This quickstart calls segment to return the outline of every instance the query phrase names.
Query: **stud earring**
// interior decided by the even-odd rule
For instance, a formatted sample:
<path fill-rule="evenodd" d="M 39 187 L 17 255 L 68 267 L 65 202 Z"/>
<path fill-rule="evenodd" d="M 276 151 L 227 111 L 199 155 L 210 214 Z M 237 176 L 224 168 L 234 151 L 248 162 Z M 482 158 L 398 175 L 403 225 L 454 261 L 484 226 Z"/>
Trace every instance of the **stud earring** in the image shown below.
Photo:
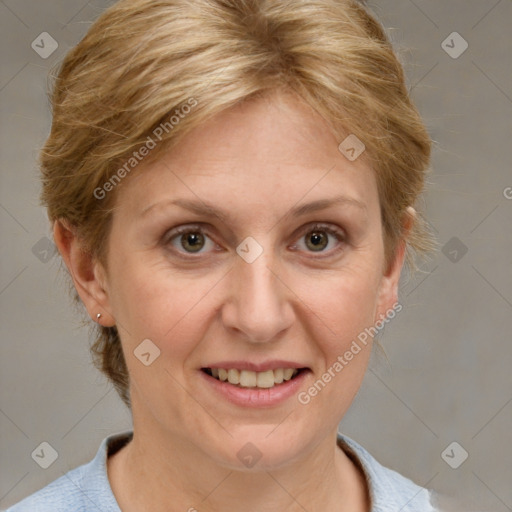
<path fill-rule="evenodd" d="M 101 313 L 97 313 L 96 318 L 98 322 L 101 317 L 102 316 Z"/>

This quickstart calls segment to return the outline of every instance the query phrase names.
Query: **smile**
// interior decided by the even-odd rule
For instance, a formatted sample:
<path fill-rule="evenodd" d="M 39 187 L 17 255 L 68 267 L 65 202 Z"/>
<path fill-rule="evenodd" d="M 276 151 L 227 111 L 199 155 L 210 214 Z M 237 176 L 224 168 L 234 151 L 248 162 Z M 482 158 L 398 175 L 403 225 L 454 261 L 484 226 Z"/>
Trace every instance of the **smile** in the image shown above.
<path fill-rule="evenodd" d="M 296 377 L 303 370 L 295 368 L 280 368 L 258 372 L 249 370 L 241 370 L 234 368 L 225 369 L 223 368 L 204 368 L 203 371 L 209 375 L 222 382 L 226 382 L 235 386 L 243 388 L 258 388 L 265 389 L 272 388 Z"/>

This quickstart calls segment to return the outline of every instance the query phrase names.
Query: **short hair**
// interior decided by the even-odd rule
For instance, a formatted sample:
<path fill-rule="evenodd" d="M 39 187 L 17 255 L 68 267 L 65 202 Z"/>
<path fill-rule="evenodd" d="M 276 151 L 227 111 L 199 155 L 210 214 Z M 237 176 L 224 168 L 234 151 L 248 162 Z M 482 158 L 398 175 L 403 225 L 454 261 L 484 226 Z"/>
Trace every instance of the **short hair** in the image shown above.
<path fill-rule="evenodd" d="M 85 250 L 106 264 L 105 252 L 119 183 L 137 164 L 137 150 L 154 142 L 143 163 L 153 161 L 195 127 L 236 104 L 284 90 L 310 106 L 326 120 L 340 143 L 351 133 L 366 146 L 363 156 L 376 174 L 387 262 L 393 254 L 397 241 L 403 237 L 403 220 L 407 207 L 414 206 L 423 189 L 430 159 L 431 139 L 407 91 L 402 66 L 380 24 L 361 3 L 354 0 L 121 0 L 109 8 L 95 21 L 83 39 L 66 56 L 57 73 L 52 94 L 53 119 L 51 132 L 40 154 L 43 185 L 42 199 L 51 221 L 63 218 L 76 229 Z M 94 364 L 109 377 L 124 402 L 130 407 L 128 374 L 117 328 L 98 326 L 92 349 Z M 430 236 L 421 215 L 417 216 L 407 241 L 408 264 L 413 262 L 412 254 L 422 254 L 430 248 Z"/>

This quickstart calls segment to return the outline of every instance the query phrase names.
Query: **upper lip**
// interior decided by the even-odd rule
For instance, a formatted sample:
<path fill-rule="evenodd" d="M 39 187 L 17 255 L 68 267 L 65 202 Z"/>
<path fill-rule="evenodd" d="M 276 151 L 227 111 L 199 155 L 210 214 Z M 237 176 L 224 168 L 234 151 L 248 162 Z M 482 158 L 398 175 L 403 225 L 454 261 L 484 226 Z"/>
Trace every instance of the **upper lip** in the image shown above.
<path fill-rule="evenodd" d="M 272 360 L 259 363 L 237 360 L 239 361 L 222 361 L 210 364 L 203 367 L 204 368 L 230 369 L 247 370 L 256 372 L 260 372 L 282 368 L 292 368 L 296 369 L 307 368 L 306 365 L 295 362 L 283 360 Z"/>

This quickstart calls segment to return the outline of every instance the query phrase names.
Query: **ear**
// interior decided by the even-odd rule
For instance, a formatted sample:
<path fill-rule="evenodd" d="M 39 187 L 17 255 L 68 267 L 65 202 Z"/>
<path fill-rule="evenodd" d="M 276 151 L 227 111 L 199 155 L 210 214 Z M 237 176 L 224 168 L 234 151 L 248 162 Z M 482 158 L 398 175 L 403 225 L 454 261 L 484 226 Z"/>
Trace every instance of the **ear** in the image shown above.
<path fill-rule="evenodd" d="M 380 286 L 378 304 L 376 312 L 375 322 L 384 318 L 386 315 L 394 306 L 398 301 L 398 285 L 405 258 L 406 250 L 406 241 L 414 224 L 416 216 L 416 211 L 411 207 L 407 207 L 402 221 L 403 231 L 403 236 L 397 243 L 392 261 L 390 261 L 383 274 Z"/>
<path fill-rule="evenodd" d="M 106 274 L 103 266 L 84 249 L 76 233 L 75 229 L 62 219 L 54 222 L 53 231 L 55 243 L 69 271 L 76 289 L 91 318 L 96 322 L 106 327 L 115 326 L 115 320 L 111 312 L 106 284 Z"/>

